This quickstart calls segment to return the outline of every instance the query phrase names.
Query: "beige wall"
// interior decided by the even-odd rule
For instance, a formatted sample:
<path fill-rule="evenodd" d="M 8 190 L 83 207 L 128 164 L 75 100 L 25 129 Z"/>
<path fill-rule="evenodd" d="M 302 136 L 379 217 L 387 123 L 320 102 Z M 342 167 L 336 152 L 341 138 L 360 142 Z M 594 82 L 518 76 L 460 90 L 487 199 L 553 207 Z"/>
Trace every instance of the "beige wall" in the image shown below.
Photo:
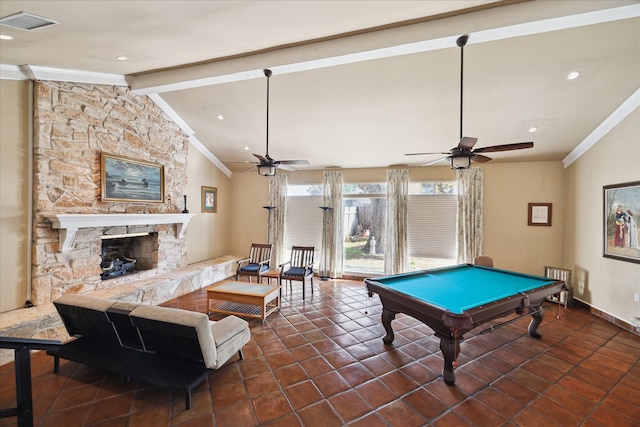
<path fill-rule="evenodd" d="M 27 299 L 27 278 L 29 274 L 29 268 L 27 256 L 30 248 L 28 244 L 29 194 L 29 91 L 30 83 L 25 81 L 0 80 L 0 229 L 1 242 L 0 249 L 0 312 L 22 307 Z"/>
<path fill-rule="evenodd" d="M 574 287 L 575 297 L 593 306 L 626 322 L 630 322 L 632 317 L 640 317 L 640 303 L 633 301 L 633 293 L 640 293 L 640 265 L 603 257 L 603 186 L 640 180 L 640 109 L 637 109 L 567 169 L 566 189 L 567 203 L 567 217 L 566 256 L 566 266 L 574 271 Z"/>
<path fill-rule="evenodd" d="M 230 221 L 231 237 L 230 246 L 232 255 L 247 257 L 251 243 L 265 243 L 267 239 L 267 228 L 268 212 L 262 207 L 268 205 L 269 195 L 269 179 L 258 175 L 256 171 L 250 172 L 236 172 L 231 175 L 231 210 L 233 214 Z"/>
<path fill-rule="evenodd" d="M 532 274 L 542 275 L 544 265 L 560 267 L 564 265 L 563 254 L 565 226 L 564 170 L 561 161 L 553 162 L 487 163 L 484 167 L 484 253 L 493 258 L 495 267 Z M 552 217 L 551 226 L 528 226 L 528 203 L 552 203 Z"/>
<path fill-rule="evenodd" d="M 190 145 L 187 166 L 187 205 L 189 212 L 196 215 L 189 224 L 186 235 L 187 251 L 187 260 L 189 264 L 213 258 L 231 253 L 232 234 L 230 224 L 232 214 L 231 199 L 231 180 L 208 160 L 197 148 Z M 217 188 L 217 213 L 201 213 L 201 186 L 213 187 Z M 180 209 L 184 209 L 184 200 L 179 200 L 176 204 Z"/>

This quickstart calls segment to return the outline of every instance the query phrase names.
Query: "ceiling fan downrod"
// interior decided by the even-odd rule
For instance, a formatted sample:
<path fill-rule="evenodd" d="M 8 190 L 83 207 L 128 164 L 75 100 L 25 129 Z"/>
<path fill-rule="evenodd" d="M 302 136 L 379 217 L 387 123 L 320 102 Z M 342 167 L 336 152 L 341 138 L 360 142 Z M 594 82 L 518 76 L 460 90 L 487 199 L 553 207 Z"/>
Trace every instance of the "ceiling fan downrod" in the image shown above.
<path fill-rule="evenodd" d="M 463 75 L 464 63 L 464 47 L 469 39 L 469 35 L 462 35 L 456 40 L 456 44 L 460 47 L 461 56 L 460 79 L 460 141 L 463 137 L 463 81 L 464 73 Z"/>
<path fill-rule="evenodd" d="M 266 98 L 267 102 L 266 109 L 266 157 L 269 158 L 269 102 L 269 94 L 270 78 L 273 72 L 269 69 L 264 69 L 263 71 L 265 76 L 267 77 L 267 89 Z"/>

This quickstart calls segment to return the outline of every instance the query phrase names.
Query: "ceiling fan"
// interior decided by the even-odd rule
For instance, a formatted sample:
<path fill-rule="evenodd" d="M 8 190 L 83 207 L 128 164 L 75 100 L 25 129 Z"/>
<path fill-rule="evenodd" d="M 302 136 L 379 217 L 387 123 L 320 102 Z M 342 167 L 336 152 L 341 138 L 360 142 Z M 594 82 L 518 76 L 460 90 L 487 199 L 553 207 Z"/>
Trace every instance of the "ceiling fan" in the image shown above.
<path fill-rule="evenodd" d="M 477 138 L 463 136 L 463 76 L 464 54 L 464 47 L 469 39 L 469 35 L 462 35 L 456 40 L 456 44 L 460 47 L 461 57 L 460 80 L 460 140 L 457 146 L 453 148 L 448 152 L 422 153 L 407 153 L 406 156 L 440 154 L 446 155 L 446 156 L 422 165 L 426 166 L 434 164 L 446 159 L 449 160 L 452 169 L 464 169 L 469 168 L 471 160 L 482 163 L 492 160 L 491 158 L 483 155 L 481 153 L 497 152 L 524 149 L 533 147 L 533 142 L 525 142 L 483 147 L 472 149 L 477 142 Z"/>
<path fill-rule="evenodd" d="M 296 170 L 296 168 L 290 165 L 296 165 L 309 164 L 308 160 L 276 160 L 270 157 L 269 152 L 269 84 L 272 71 L 268 69 L 263 69 L 264 73 L 267 78 L 267 97 L 266 120 L 266 153 L 264 156 L 256 154 L 253 154 L 258 160 L 253 167 L 246 171 L 257 169 L 259 175 L 266 176 L 272 176 L 276 174 L 277 169 L 292 171 Z"/>

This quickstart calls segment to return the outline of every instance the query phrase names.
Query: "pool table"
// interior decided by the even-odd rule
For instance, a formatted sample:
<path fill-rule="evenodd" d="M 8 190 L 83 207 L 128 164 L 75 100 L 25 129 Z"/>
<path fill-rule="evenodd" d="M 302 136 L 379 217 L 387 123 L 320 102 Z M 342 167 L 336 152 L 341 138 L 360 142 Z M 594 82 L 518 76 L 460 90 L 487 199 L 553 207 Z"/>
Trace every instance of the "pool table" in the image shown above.
<path fill-rule="evenodd" d="M 547 296 L 557 294 L 565 287 L 564 282 L 552 279 L 492 268 L 467 264 L 375 278 L 364 279 L 370 298 L 374 293 L 379 295 L 383 308 L 381 320 L 387 334 L 382 340 L 387 344 L 391 344 L 395 338 L 391 323 L 397 313 L 407 314 L 423 322 L 435 331 L 435 335 L 440 338 L 440 346 L 444 359 L 443 377 L 446 384 L 451 385 L 455 384 L 454 363 L 460 348 L 459 343 L 463 338 L 463 334 L 476 327 L 493 319 L 504 316 L 514 311 L 522 315 L 526 309 L 532 318 L 528 330 L 529 334 L 536 339 L 541 337 L 537 329 L 543 318 L 542 303 Z"/>

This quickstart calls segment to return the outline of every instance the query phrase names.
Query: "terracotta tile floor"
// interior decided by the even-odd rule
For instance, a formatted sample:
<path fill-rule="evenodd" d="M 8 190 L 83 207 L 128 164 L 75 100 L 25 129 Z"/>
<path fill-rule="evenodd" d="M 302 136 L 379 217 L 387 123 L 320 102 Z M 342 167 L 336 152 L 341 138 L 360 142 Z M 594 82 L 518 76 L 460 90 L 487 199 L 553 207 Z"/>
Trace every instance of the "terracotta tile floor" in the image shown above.
<path fill-rule="evenodd" d="M 233 359 L 194 390 L 192 410 L 185 411 L 183 393 L 122 379 L 93 368 L 62 360 L 60 374 L 53 374 L 53 359 L 39 351 L 31 355 L 36 426 L 102 426 L 106 427 L 215 426 L 403 426 L 640 426 L 640 339 L 580 308 L 562 309 L 562 319 L 556 319 L 558 305 L 551 305 L 540 328 L 543 338 L 535 341 L 526 334 L 527 319 L 520 319 L 487 335 L 471 330 L 462 344 L 454 388 L 445 385 L 440 375 L 442 364 L 438 341 L 429 327 L 403 314 L 394 321 L 396 336 L 393 346 L 385 346 L 380 338 L 385 334 L 380 322 L 381 305 L 377 296 L 368 299 L 361 281 L 315 281 L 315 294 L 302 301 L 300 287 L 291 294 L 287 290 L 281 311 L 270 316 L 265 323 L 251 321 L 252 339 L 244 349 L 245 361 Z M 0 407 L 5 408 L 15 405 L 13 367 L 11 363 L 0 368 Z M 163 305 L 206 312 L 206 292 L 201 290 Z M 16 425 L 15 418 L 4 418 L 0 426 Z"/>

